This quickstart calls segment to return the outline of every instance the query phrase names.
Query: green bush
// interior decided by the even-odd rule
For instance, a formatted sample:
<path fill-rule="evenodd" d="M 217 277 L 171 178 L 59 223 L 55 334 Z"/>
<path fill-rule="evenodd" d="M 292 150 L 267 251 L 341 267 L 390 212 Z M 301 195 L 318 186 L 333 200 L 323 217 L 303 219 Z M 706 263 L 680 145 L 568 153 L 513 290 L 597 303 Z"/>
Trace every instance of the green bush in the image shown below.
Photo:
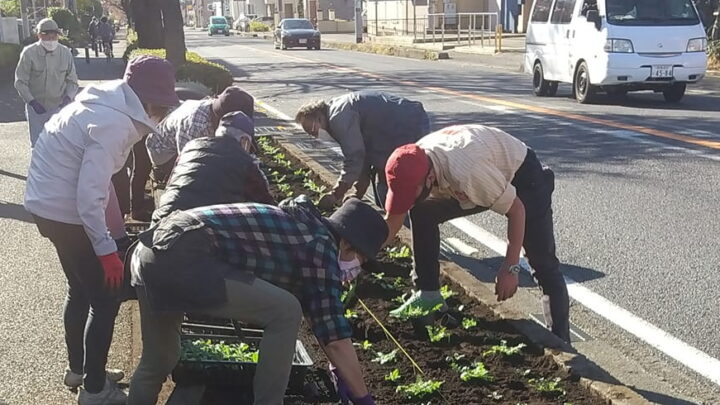
<path fill-rule="evenodd" d="M 0 43 L 0 69 L 7 68 L 15 67 L 17 65 L 22 47 L 19 45 L 7 43 Z"/>
<path fill-rule="evenodd" d="M 251 21 L 249 25 L 249 31 L 254 32 L 266 32 L 270 31 L 270 26 L 266 24 L 259 21 Z"/>
<path fill-rule="evenodd" d="M 62 29 L 67 31 L 67 42 L 66 46 L 79 47 L 83 47 L 87 44 L 89 39 L 86 31 L 81 27 L 79 22 L 75 15 L 67 9 L 61 8 L 49 8 L 49 15 L 58 25 Z"/>
<path fill-rule="evenodd" d="M 0 10 L 3 16 L 8 17 L 20 17 L 20 5 L 18 0 L 0 0 Z"/>
<path fill-rule="evenodd" d="M 193 52 L 186 52 L 186 63 L 181 66 L 177 69 L 176 78 L 177 81 L 195 81 L 203 84 L 208 87 L 216 94 L 221 92 L 233 83 L 233 79 L 232 75 L 227 68 L 216 63 L 210 62 Z M 137 48 L 129 54 L 129 60 L 141 55 L 148 55 L 166 58 L 166 51 L 163 49 L 147 49 Z"/>
<path fill-rule="evenodd" d="M 137 34 L 132 28 L 128 28 L 126 38 L 126 49 L 123 58 L 126 62 L 128 61 L 132 52 L 139 48 L 138 43 L 138 39 Z"/>

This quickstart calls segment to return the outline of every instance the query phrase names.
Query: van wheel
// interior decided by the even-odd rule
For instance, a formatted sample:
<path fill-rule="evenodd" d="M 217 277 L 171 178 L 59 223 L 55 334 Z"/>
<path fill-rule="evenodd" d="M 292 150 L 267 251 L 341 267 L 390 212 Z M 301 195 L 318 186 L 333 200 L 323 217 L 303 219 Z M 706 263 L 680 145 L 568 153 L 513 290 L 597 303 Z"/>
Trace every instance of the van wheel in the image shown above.
<path fill-rule="evenodd" d="M 542 65 L 540 62 L 537 62 L 534 67 L 533 74 L 533 93 L 537 96 L 543 97 L 544 96 L 553 96 L 556 94 L 558 86 L 558 82 L 554 81 L 549 81 L 544 79 L 544 73 Z"/>
<path fill-rule="evenodd" d="M 671 103 L 676 103 L 680 101 L 684 96 L 686 89 L 686 83 L 675 83 L 663 90 L 663 94 L 666 102 Z"/>
<path fill-rule="evenodd" d="M 577 69 L 574 79 L 573 88 L 575 97 L 578 102 L 582 104 L 588 104 L 594 101 L 596 90 L 596 86 L 592 85 L 590 81 L 588 68 L 586 63 L 582 62 Z"/>

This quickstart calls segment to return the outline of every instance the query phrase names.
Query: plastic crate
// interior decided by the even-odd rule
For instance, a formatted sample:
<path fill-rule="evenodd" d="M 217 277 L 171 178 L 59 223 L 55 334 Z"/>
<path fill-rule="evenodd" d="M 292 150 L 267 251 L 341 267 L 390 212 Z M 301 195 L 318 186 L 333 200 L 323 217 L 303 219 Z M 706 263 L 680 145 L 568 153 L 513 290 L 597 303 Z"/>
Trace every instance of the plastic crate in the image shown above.
<path fill-rule="evenodd" d="M 126 232 L 129 238 L 133 241 L 137 240 L 137 235 L 147 230 L 150 226 L 150 222 L 127 222 L 125 225 Z"/>
<path fill-rule="evenodd" d="M 172 373 L 173 380 L 178 386 L 204 384 L 210 386 L 233 387 L 252 389 L 252 384 L 257 364 L 250 362 L 243 362 L 214 360 L 190 361 L 181 358 Z M 288 387 L 288 393 L 302 395 L 305 382 L 305 377 L 309 369 L 313 366 L 313 362 L 301 341 L 297 340 L 295 350 Z M 208 339 L 216 342 L 223 341 L 227 343 L 246 343 L 253 347 L 259 347 L 261 337 L 246 337 L 242 339 L 233 337 L 212 335 L 199 335 L 181 335 L 181 339 L 185 340 Z"/>

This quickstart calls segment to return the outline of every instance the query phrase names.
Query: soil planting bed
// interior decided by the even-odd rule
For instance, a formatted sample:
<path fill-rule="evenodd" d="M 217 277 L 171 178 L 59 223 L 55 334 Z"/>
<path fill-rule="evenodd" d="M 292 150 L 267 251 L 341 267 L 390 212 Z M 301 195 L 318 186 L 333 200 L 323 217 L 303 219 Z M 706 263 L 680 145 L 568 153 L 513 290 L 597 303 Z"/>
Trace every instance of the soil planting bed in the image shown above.
<path fill-rule="evenodd" d="M 397 246 L 389 252 L 383 252 L 371 274 L 364 272 L 344 298 L 354 333 L 353 339 L 363 370 L 366 384 L 379 404 L 501 404 L 516 405 L 523 404 L 600 405 L 606 403 L 580 385 L 578 381 L 557 366 L 552 359 L 544 355 L 542 349 L 534 346 L 507 323 L 496 316 L 489 308 L 465 295 L 460 287 L 444 279 L 444 293 L 450 295 L 446 300 L 449 307 L 448 315 L 420 314 L 405 320 L 389 317 L 389 311 L 397 307 L 402 296 L 412 289 L 410 273 L 412 267 L 409 249 Z M 289 156 L 269 138 L 262 138 L 259 143 L 264 152 L 261 158 L 262 166 L 271 184 L 271 191 L 278 202 L 304 193 L 316 201 L 327 186 L 298 161 Z M 299 336 L 314 363 L 306 377 L 306 396 L 288 396 L 285 404 L 338 403 L 326 371 L 328 362 L 307 325 L 303 325 Z M 251 404 L 248 392 L 209 386 L 202 404 Z M 397 391 L 399 386 L 409 386 L 419 380 L 440 386 L 436 390 L 413 398 Z M 444 329 L 447 335 L 434 344 L 429 339 L 428 325 Z"/>

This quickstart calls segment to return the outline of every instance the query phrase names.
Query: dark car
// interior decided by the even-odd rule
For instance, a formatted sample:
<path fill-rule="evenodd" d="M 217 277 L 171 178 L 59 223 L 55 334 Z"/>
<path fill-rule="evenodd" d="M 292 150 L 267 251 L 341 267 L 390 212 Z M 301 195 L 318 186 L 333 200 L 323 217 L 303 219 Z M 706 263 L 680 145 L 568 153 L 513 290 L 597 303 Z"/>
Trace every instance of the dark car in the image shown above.
<path fill-rule="evenodd" d="M 308 49 L 315 49 L 319 50 L 321 47 L 321 34 L 312 24 L 308 19 L 283 19 L 274 32 L 274 41 L 275 49 L 285 49 L 295 47 L 305 47 Z"/>

